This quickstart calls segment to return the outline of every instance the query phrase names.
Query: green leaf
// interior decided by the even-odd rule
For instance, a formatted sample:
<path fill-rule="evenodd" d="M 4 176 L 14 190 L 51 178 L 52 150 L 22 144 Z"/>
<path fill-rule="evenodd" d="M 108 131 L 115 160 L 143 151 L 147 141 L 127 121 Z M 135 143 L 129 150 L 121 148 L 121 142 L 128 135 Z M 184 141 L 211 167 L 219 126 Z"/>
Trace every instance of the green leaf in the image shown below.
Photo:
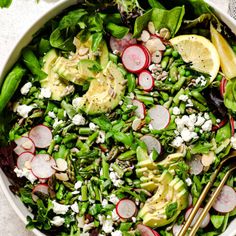
<path fill-rule="evenodd" d="M 224 215 L 211 215 L 211 221 L 215 228 L 218 229 L 221 227 L 224 221 Z"/>
<path fill-rule="evenodd" d="M 229 121 L 228 123 L 219 129 L 218 130 L 216 134 L 216 135 L 215 139 L 217 143 L 221 143 L 223 140 L 230 139 L 231 137 L 231 129 Z"/>
<path fill-rule="evenodd" d="M 213 146 L 211 143 L 206 143 L 208 142 L 203 143 L 199 142 L 193 146 L 190 151 L 192 155 L 193 154 L 207 154 L 209 151 Z"/>
<path fill-rule="evenodd" d="M 129 30 L 129 28 L 122 26 L 120 26 L 111 22 L 109 22 L 106 26 L 107 31 L 113 36 L 116 38 L 121 39 L 127 34 L 128 34 Z"/>
<path fill-rule="evenodd" d="M 7 8 L 11 5 L 12 1 L 13 0 L 0 0 L 0 8 Z"/>
<path fill-rule="evenodd" d="M 100 129 L 104 131 L 110 131 L 112 129 L 112 125 L 110 121 L 105 115 L 100 115 L 102 116 L 92 119 L 92 122 L 99 126 Z"/>
<path fill-rule="evenodd" d="M 165 212 L 167 219 L 168 219 L 172 218 L 176 213 L 177 211 L 178 203 L 176 202 L 172 203 L 171 203 L 165 208 Z"/>
<path fill-rule="evenodd" d="M 120 142 L 129 147 L 132 145 L 133 141 L 133 136 L 132 134 L 128 134 L 120 132 L 116 132 L 114 135 L 114 139 L 119 142 Z"/>
<path fill-rule="evenodd" d="M 149 5 L 153 8 L 156 8 L 165 9 L 165 8 L 159 1 L 155 0 L 148 0 Z"/>
<path fill-rule="evenodd" d="M 97 51 L 97 49 L 98 49 L 103 38 L 103 33 L 96 33 L 92 35 L 92 47 L 91 47 L 93 52 Z"/>

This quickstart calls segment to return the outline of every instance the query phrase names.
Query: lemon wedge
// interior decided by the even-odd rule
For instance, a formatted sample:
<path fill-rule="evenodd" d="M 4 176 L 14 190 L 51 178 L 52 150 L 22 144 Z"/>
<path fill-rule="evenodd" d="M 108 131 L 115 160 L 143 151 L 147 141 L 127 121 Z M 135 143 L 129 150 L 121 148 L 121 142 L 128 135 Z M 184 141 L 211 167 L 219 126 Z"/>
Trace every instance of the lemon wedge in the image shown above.
<path fill-rule="evenodd" d="M 236 77 L 236 55 L 235 53 L 224 37 L 211 25 L 210 32 L 211 30 L 211 39 L 217 50 L 219 54 L 220 58 L 221 68 L 223 73 L 225 74 L 226 78 L 231 79 L 235 77 Z"/>
<path fill-rule="evenodd" d="M 197 71 L 211 75 L 210 76 L 210 83 L 214 80 L 218 73 L 220 66 L 220 60 L 219 55 L 215 47 L 211 42 L 211 41 L 204 37 L 197 35 L 182 35 L 174 38 L 170 40 L 171 43 L 178 52 L 179 52 L 183 59 L 186 63 L 192 63 L 191 68 Z"/>

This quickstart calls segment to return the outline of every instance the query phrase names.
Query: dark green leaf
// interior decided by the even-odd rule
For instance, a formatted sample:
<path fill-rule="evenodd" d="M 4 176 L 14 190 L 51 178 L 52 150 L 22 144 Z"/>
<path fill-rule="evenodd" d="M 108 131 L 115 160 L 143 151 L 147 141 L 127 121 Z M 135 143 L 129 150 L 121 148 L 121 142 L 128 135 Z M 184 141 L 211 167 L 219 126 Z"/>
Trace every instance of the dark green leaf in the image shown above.
<path fill-rule="evenodd" d="M 107 31 L 113 36 L 116 38 L 121 39 L 127 34 L 128 34 L 129 30 L 130 29 L 124 26 L 120 26 L 115 24 L 111 22 L 109 22 L 106 26 Z"/>
<path fill-rule="evenodd" d="M 129 147 L 132 145 L 133 141 L 133 136 L 132 134 L 128 134 L 120 132 L 116 132 L 114 135 L 114 139 L 119 142 L 120 142 Z"/>
<path fill-rule="evenodd" d="M 167 219 L 168 219 L 172 218 L 176 213 L 177 211 L 178 203 L 176 202 L 172 203 L 171 203 L 165 208 L 165 212 Z"/>
<path fill-rule="evenodd" d="M 92 35 L 92 47 L 91 47 L 93 52 L 97 51 L 97 49 L 98 49 L 103 38 L 103 33 L 96 33 Z"/>
<path fill-rule="evenodd" d="M 12 0 L 0 0 L 0 8 L 6 8 L 10 6 L 12 2 Z"/>
<path fill-rule="evenodd" d="M 110 121 L 105 115 L 100 115 L 102 116 L 92 119 L 92 122 L 99 126 L 100 129 L 106 131 L 110 131 L 112 129 L 112 125 Z"/>

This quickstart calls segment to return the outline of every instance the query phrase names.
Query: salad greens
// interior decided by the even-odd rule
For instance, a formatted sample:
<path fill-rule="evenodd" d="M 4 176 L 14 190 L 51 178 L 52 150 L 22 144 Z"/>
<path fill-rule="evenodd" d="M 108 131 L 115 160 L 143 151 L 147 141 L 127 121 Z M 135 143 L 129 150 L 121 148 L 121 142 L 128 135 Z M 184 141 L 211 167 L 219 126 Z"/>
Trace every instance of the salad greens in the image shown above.
<path fill-rule="evenodd" d="M 1 89 L 0 98 L 0 165 L 12 183 L 11 189 L 33 213 L 34 217 L 28 217 L 27 229 L 37 228 L 47 235 L 76 236 L 99 235 L 124 236 L 143 235 L 176 235 L 175 229 L 182 227 L 189 211 L 196 203 L 205 185 L 209 182 L 211 175 L 222 159 L 226 157 L 232 149 L 236 149 L 235 122 L 235 77 L 227 81 L 223 72 L 217 67 L 216 79 L 209 73 L 193 69 L 194 61 L 185 61 L 183 53 L 173 42 L 184 37 L 187 43 L 182 45 L 185 53 L 201 57 L 204 53 L 201 49 L 202 36 L 210 38 L 210 25 L 224 27 L 223 36 L 232 44 L 233 37 L 202 0 L 176 1 L 161 1 L 151 0 L 144 2 L 133 0 L 95 1 L 89 0 L 80 6 L 71 8 L 47 23 L 35 36 L 31 43 L 22 52 L 21 57 L 6 77 Z M 223 192 L 210 212 L 205 225 L 197 231 L 197 235 L 218 235 L 225 231 L 229 223 L 235 216 L 236 195 L 235 190 L 235 177 L 231 176 L 225 186 L 227 193 Z M 217 187 L 227 171 L 227 167 L 222 169 L 213 186 Z M 195 37 L 198 43 L 198 50 L 192 50 L 191 37 Z M 0 7 L 8 6 L 7 1 L 0 1 Z M 210 58 L 214 64 L 217 58 Z M 189 38 L 185 33 L 194 34 Z M 221 200 L 225 193 L 226 199 Z"/>

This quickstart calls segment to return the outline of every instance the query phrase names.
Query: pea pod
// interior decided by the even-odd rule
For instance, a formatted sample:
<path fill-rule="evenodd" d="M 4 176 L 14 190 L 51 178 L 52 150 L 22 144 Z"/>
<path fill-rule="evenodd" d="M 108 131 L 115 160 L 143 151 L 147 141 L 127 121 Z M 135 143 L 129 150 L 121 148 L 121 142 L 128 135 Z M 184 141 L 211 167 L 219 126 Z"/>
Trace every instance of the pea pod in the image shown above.
<path fill-rule="evenodd" d="M 134 91 L 134 90 L 136 86 L 136 79 L 134 75 L 129 73 L 129 74 L 126 75 L 126 78 L 128 82 L 128 91 L 129 93 Z"/>
<path fill-rule="evenodd" d="M 26 70 L 19 65 L 16 65 L 12 70 L 7 76 L 4 82 L 1 90 L 0 99 L 0 113 L 1 113 L 14 94 L 18 87 L 26 71 Z"/>

